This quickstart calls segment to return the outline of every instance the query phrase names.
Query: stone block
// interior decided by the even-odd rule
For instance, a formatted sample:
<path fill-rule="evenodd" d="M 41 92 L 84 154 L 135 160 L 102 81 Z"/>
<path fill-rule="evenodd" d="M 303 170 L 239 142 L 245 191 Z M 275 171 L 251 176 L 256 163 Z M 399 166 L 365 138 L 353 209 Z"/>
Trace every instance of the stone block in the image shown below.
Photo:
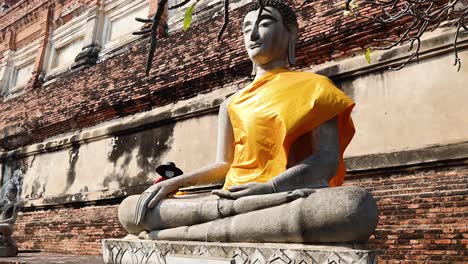
<path fill-rule="evenodd" d="M 169 255 L 165 257 L 166 261 L 166 264 L 235 264 L 234 259 L 225 258 L 209 257 L 190 256 L 178 255 Z"/>
<path fill-rule="evenodd" d="M 7 257 L 14 257 L 18 255 L 18 248 L 14 245 L 1 245 L 0 248 L 0 258 Z"/>
<path fill-rule="evenodd" d="M 335 263 L 346 264 L 372 264 L 377 262 L 377 257 L 374 251 L 364 249 L 353 244 L 333 245 L 314 245 L 292 244 L 258 243 L 230 243 L 208 242 L 172 241 L 131 240 L 113 239 L 107 239 L 102 241 L 102 248 L 104 263 L 109 264 L 140 264 L 144 263 L 153 264 L 190 263 L 225 263 L 246 264 L 250 263 L 261 264 L 291 264 L 295 263 L 306 264 L 331 264 Z"/>

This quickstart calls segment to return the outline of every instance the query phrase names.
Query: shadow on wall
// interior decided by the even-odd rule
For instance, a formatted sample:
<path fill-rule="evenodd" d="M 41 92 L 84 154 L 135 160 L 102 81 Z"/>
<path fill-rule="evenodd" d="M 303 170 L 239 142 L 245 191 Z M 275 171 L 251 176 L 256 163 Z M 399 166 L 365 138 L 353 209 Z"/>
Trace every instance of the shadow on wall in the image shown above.
<path fill-rule="evenodd" d="M 160 127 L 139 132 L 138 133 L 115 135 L 113 139 L 112 149 L 108 154 L 108 160 L 114 164 L 114 170 L 112 174 L 106 176 L 103 183 L 104 187 L 110 188 L 110 182 L 117 182 L 120 186 L 135 186 L 149 184 L 152 179 L 148 179 L 148 175 L 155 172 L 156 167 L 165 162 L 162 159 L 165 153 L 170 150 L 173 142 L 173 136 L 175 123 L 171 123 Z M 137 175 L 126 175 L 124 172 L 135 158 L 139 171 Z"/>

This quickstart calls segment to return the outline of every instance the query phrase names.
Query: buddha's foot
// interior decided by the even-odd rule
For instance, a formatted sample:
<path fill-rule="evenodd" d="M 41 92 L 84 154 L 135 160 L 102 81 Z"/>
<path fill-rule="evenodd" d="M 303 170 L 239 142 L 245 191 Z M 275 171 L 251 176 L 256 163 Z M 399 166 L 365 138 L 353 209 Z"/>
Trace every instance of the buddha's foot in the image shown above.
<path fill-rule="evenodd" d="M 138 240 L 139 238 L 140 237 L 132 234 L 128 234 L 128 235 L 121 239 L 126 240 Z"/>
<path fill-rule="evenodd" d="M 301 198 L 305 198 L 309 196 L 310 195 L 315 192 L 315 189 L 299 189 L 291 192 L 288 192 L 287 196 L 291 202 L 292 201 Z"/>
<path fill-rule="evenodd" d="M 137 239 L 141 239 L 146 240 L 150 239 L 149 236 L 149 232 L 147 231 L 142 231 L 137 237 L 136 235 Z"/>

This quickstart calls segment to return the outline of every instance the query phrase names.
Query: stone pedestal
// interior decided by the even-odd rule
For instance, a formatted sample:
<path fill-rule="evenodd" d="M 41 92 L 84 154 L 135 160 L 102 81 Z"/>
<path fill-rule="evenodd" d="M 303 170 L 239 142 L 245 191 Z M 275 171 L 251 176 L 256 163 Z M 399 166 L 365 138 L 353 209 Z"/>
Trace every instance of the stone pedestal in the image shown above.
<path fill-rule="evenodd" d="M 205 242 L 171 241 L 130 240 L 112 239 L 102 240 L 103 257 L 106 264 L 144 264 L 200 263 L 253 264 L 349 264 L 353 263 L 360 264 L 372 264 L 377 262 L 377 258 L 374 251 L 359 249 L 359 247 L 351 244 L 341 245 L 325 245 L 317 246 L 297 244 L 249 243 L 219 243 Z"/>
<path fill-rule="evenodd" d="M 13 257 L 18 255 L 18 249 L 15 240 L 10 236 L 6 236 L 0 235 L 0 257 Z"/>

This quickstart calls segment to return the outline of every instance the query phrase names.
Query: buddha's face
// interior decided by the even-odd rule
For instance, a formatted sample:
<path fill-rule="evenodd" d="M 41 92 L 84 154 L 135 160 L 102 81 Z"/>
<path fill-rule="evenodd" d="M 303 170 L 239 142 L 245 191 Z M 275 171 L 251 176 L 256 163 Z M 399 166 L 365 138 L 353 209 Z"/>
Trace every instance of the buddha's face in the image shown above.
<path fill-rule="evenodd" d="M 258 31 L 255 31 L 254 28 L 258 15 L 259 10 L 253 11 L 247 14 L 244 20 L 243 27 L 244 42 L 250 59 L 257 65 L 264 65 L 277 60 L 287 58 L 288 50 L 289 32 L 283 23 L 283 19 L 279 11 L 273 7 L 267 6 L 262 13 L 259 23 Z"/>

